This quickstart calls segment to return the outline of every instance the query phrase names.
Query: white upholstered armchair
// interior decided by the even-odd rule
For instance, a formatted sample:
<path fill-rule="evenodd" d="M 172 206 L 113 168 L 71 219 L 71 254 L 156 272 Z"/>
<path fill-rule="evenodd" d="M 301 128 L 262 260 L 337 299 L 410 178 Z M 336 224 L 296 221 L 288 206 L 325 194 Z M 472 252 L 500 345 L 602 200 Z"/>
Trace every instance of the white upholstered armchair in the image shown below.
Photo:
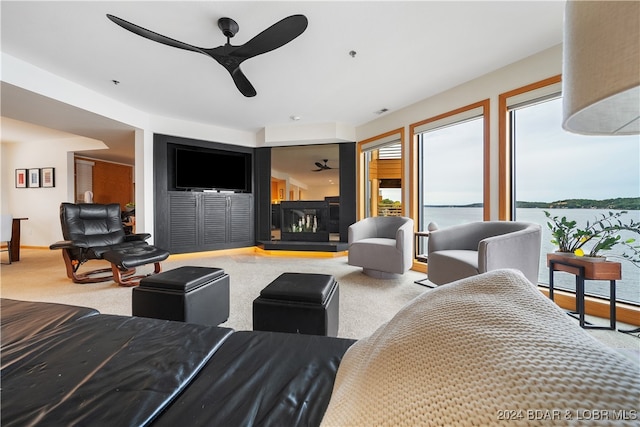
<path fill-rule="evenodd" d="M 429 234 L 427 256 L 428 280 L 437 285 L 448 283 L 467 277 L 497 269 L 510 268 L 520 270 L 528 280 L 535 284 L 539 283 L 538 278 L 542 230 L 540 225 L 533 223 L 509 221 L 485 221 L 458 225 L 433 231 Z"/>
<path fill-rule="evenodd" d="M 413 259 L 413 240 L 414 224 L 412 218 L 404 217 L 389 216 L 385 217 L 369 217 L 350 225 L 348 232 L 348 264 L 362 267 L 365 274 L 378 278 L 391 278 L 398 274 L 403 274 L 411 268 Z"/>

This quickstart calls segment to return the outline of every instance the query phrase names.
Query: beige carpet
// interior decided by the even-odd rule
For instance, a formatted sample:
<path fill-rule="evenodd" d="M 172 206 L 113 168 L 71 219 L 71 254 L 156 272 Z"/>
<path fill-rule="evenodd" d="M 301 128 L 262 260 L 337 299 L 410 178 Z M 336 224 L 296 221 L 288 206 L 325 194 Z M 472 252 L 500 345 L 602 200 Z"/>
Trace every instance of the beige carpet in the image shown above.
<path fill-rule="evenodd" d="M 411 271 L 397 279 L 389 280 L 374 279 L 362 274 L 360 268 L 347 265 L 347 257 L 317 258 L 305 256 L 268 256 L 243 250 L 231 255 L 212 252 L 171 256 L 163 265 L 164 271 L 185 265 L 190 265 L 223 268 L 230 276 L 230 316 L 228 321 L 221 325 L 238 330 L 252 330 L 252 302 L 264 287 L 283 272 L 300 272 L 332 274 L 340 284 L 340 304 L 339 337 L 358 339 L 370 335 L 382 324 L 392 318 L 405 304 L 424 292 L 429 292 L 429 288 L 415 284 L 413 281 L 426 278 L 423 273 Z M 20 261 L 11 265 L 1 265 L 0 270 L 0 297 L 20 300 L 53 302 L 92 307 L 106 314 L 131 315 L 131 301 L 132 289 L 120 287 L 113 282 L 90 284 L 76 284 L 66 277 L 61 252 L 44 249 L 22 249 Z M 590 331 L 596 338 L 613 347 L 631 350 L 635 355 L 640 351 L 640 339 L 614 331 L 599 331 Z M 95 262 L 84 265 L 80 270 L 109 266 L 103 262 Z M 590 319 L 596 322 L 607 323 L 602 319 Z M 147 266 L 139 272 L 152 271 Z"/>
<path fill-rule="evenodd" d="M 389 319 L 410 300 L 429 289 L 413 283 L 417 279 L 424 278 L 424 274 L 412 271 L 395 280 L 377 280 L 364 275 L 358 267 L 348 266 L 346 257 L 321 258 L 269 256 L 250 253 L 219 255 L 213 252 L 185 255 L 174 255 L 162 264 L 164 271 L 185 265 L 223 268 L 230 276 L 230 316 L 228 321 L 221 325 L 238 330 L 252 330 L 252 302 L 264 287 L 283 272 L 300 272 L 332 274 L 340 284 L 340 300 L 339 337 L 360 338 L 368 335 Z M 93 307 L 105 314 L 131 315 L 131 288 L 120 287 L 113 282 L 90 284 L 76 284 L 66 277 L 64 265 L 60 251 L 51 251 L 47 249 L 22 249 L 20 261 L 11 265 L 1 265 L 1 297 L 33 301 L 54 302 Z M 102 262 L 90 262 L 81 267 L 81 271 L 109 265 Z M 147 266 L 138 272 L 152 271 Z"/>

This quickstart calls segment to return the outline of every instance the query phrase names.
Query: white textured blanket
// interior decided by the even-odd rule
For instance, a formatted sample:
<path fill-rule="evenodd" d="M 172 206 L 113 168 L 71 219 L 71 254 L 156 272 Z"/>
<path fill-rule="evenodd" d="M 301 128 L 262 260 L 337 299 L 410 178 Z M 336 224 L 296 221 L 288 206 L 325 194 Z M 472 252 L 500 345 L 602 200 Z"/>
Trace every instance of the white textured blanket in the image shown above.
<path fill-rule="evenodd" d="M 390 321 L 370 336 L 354 344 L 345 355 L 339 368 L 331 400 L 323 421 L 324 426 L 464 426 L 513 425 L 640 425 L 640 371 L 634 363 L 589 335 L 515 270 L 500 270 L 458 281 L 424 293 L 406 306 Z"/>

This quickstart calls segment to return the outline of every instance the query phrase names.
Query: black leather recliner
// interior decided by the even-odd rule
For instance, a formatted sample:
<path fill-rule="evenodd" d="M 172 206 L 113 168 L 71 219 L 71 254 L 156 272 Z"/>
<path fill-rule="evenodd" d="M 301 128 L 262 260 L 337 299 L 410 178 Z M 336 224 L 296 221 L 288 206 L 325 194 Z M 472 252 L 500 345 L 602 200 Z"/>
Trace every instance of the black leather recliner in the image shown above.
<path fill-rule="evenodd" d="M 148 233 L 125 234 L 121 218 L 120 206 L 116 204 L 75 204 L 63 202 L 60 206 L 60 217 L 64 241 L 51 244 L 50 249 L 62 249 L 68 277 L 76 283 L 93 283 L 114 280 L 121 285 L 128 286 L 135 286 L 143 276 L 134 276 L 136 266 L 154 263 L 155 267 L 154 273 L 160 272 L 160 261 L 164 260 L 169 256 L 169 252 L 150 245 L 145 241 L 152 236 Z M 112 267 L 93 270 L 82 273 L 78 273 L 80 266 L 90 260 L 101 260 L 106 259 L 112 263 Z"/>

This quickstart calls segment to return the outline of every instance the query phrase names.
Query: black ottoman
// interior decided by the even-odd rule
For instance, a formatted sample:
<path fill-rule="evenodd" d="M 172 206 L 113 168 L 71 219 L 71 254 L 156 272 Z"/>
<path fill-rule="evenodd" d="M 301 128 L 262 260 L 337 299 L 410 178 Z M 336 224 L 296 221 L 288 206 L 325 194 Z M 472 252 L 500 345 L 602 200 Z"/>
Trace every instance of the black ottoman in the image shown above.
<path fill-rule="evenodd" d="M 253 330 L 298 333 L 316 335 L 322 335 L 336 337 L 338 333 L 339 313 L 339 287 L 334 277 L 330 275 L 299 273 L 283 273 L 260 292 L 260 296 L 253 301 Z"/>
<path fill-rule="evenodd" d="M 142 279 L 139 286 L 133 289 L 132 300 L 132 316 L 147 317 L 208 325 L 217 325 L 226 321 L 229 316 L 229 275 L 219 268 L 184 266 Z"/>

